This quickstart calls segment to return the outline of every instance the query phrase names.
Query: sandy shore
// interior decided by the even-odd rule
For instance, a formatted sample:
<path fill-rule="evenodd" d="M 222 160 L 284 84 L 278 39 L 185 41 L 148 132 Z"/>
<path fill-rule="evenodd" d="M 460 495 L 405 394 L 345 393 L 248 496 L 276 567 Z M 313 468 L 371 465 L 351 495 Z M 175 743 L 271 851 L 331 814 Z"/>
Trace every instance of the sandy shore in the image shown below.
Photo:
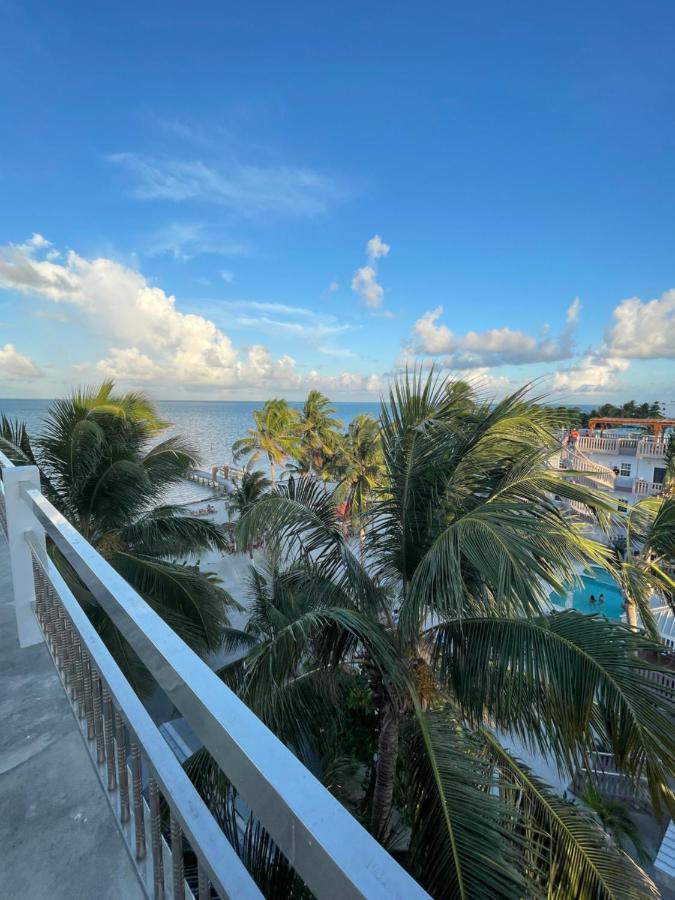
<path fill-rule="evenodd" d="M 242 612 L 233 611 L 229 613 L 230 622 L 233 628 L 243 629 L 248 619 L 248 597 L 247 582 L 250 566 L 262 557 L 264 550 L 255 550 L 251 559 L 247 553 L 226 554 L 219 551 L 207 551 L 199 555 L 199 564 L 202 571 L 216 574 L 221 580 L 223 589 L 245 608 Z M 215 513 L 202 518 L 217 524 L 224 524 L 230 522 L 225 499 L 221 497 L 208 500 L 201 499 L 184 506 L 194 515 L 197 510 L 204 509 L 209 505 L 215 508 Z M 218 653 L 209 656 L 206 660 L 212 668 L 218 668 L 237 655 Z"/>

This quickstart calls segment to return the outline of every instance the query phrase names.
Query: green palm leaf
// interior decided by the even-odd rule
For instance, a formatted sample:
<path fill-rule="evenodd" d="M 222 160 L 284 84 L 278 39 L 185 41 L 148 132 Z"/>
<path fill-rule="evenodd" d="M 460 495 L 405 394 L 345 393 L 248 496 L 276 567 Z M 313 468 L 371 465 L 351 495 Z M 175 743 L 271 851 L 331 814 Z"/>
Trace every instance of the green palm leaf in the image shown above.
<path fill-rule="evenodd" d="M 433 628 L 435 661 L 441 678 L 448 683 L 466 715 L 479 724 L 487 710 L 496 727 L 512 732 L 571 772 L 598 744 L 614 753 L 618 767 L 632 777 L 646 776 L 656 810 L 664 803 L 673 811 L 675 803 L 668 781 L 675 768 L 675 734 L 672 727 L 673 699 L 655 691 L 642 671 L 667 671 L 643 658 L 660 649 L 658 644 L 602 617 L 592 617 L 569 611 L 534 619 L 489 617 L 446 623 Z"/>
<path fill-rule="evenodd" d="M 567 900 L 572 897 L 582 900 L 653 900 L 659 895 L 654 885 L 641 869 L 602 832 L 592 818 L 555 794 L 520 761 L 506 750 L 489 731 L 483 729 L 482 735 L 489 757 L 503 778 L 502 792 L 506 800 L 517 806 L 523 819 L 522 832 L 526 840 L 528 873 L 530 879 L 552 900 Z"/>
<path fill-rule="evenodd" d="M 520 844 L 516 831 L 520 816 L 515 808 L 507 806 L 493 791 L 493 766 L 482 756 L 480 745 L 445 711 L 423 713 L 418 709 L 416 718 L 408 727 L 402 760 L 404 776 L 406 808 L 411 818 L 410 871 L 434 897 L 445 898 L 522 897 L 527 891 L 524 879 L 518 872 Z"/>

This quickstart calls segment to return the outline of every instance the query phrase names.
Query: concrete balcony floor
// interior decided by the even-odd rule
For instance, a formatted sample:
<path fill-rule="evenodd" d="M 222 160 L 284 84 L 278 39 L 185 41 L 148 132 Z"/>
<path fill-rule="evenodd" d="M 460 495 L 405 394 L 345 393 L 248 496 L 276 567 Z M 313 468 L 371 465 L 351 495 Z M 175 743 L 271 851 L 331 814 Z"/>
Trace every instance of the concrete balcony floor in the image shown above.
<path fill-rule="evenodd" d="M 29 900 L 114 900 L 136 900 L 145 896 L 81 737 L 45 644 L 22 649 L 18 647 L 7 546 L 0 532 L 0 848 L 0 881 L 2 897 L 25 897 Z"/>

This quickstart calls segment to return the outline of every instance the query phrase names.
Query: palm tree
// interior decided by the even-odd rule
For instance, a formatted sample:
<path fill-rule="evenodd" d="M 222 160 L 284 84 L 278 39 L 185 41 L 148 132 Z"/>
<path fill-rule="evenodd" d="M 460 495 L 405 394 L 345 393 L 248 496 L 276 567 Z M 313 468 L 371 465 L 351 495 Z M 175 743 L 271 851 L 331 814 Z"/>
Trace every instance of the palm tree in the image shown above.
<path fill-rule="evenodd" d="M 311 477 L 314 472 L 322 474 L 325 463 L 333 454 L 339 442 L 342 423 L 334 417 L 335 409 L 327 397 L 317 390 L 311 390 L 303 406 L 299 420 L 300 432 L 299 463 L 302 473 Z"/>
<path fill-rule="evenodd" d="M 266 454 L 269 464 L 272 484 L 276 481 L 275 466 L 283 464 L 287 458 L 297 455 L 299 443 L 299 421 L 297 411 L 291 408 L 286 400 L 275 398 L 265 402 L 262 410 L 253 411 L 254 427 L 247 430 L 247 436 L 236 441 L 232 448 L 234 460 L 237 461 L 244 456 L 249 456 L 249 463 L 255 462 L 262 454 Z"/>
<path fill-rule="evenodd" d="M 369 414 L 359 414 L 352 421 L 344 438 L 330 463 L 330 470 L 346 489 L 346 497 L 347 509 L 352 518 L 353 525 L 361 522 L 374 491 L 381 483 L 384 473 L 384 464 L 379 423 Z"/>
<path fill-rule="evenodd" d="M 590 784 L 582 796 L 583 801 L 593 810 L 603 827 L 619 846 L 627 839 L 633 844 L 638 858 L 642 864 L 650 863 L 651 859 L 644 846 L 639 828 L 631 816 L 625 804 L 616 799 L 604 797 L 595 785 Z"/>
<path fill-rule="evenodd" d="M 622 535 L 618 554 L 617 579 L 622 587 L 628 624 L 635 631 L 638 627 L 638 615 L 646 629 L 656 637 L 656 633 L 650 600 L 657 593 L 661 594 L 675 610 L 675 581 L 672 575 L 672 567 L 675 556 L 675 496 L 666 495 L 644 498 L 628 508 L 623 522 L 625 531 Z"/>
<path fill-rule="evenodd" d="M 362 816 L 377 837 L 388 842 L 398 820 L 410 827 L 403 863 L 435 897 L 519 896 L 544 893 L 553 898 L 652 897 L 653 885 L 639 868 L 609 841 L 593 819 L 558 796 L 520 760 L 514 744 L 549 759 L 571 777 L 599 744 L 613 753 L 618 766 L 632 777 L 646 775 L 655 809 L 675 807 L 668 781 L 675 764 L 672 700 L 656 695 L 643 671 L 661 667 L 641 657 L 661 651 L 660 644 L 617 623 L 571 611 L 547 613 L 549 592 L 576 577 L 577 567 L 590 561 L 611 569 L 610 553 L 554 504 L 555 495 L 594 506 L 600 523 L 611 526 L 611 504 L 601 493 L 573 483 L 568 472 L 550 467 L 560 415 L 519 391 L 492 406 L 473 397 L 469 406 L 432 373 L 425 381 L 419 373 L 396 382 L 381 417 L 385 480 L 368 512 L 367 570 L 353 555 L 342 533 L 334 501 L 314 484 L 293 480 L 248 510 L 239 527 L 245 540 L 262 531 L 274 535 L 278 552 L 310 574 L 317 604 L 301 620 L 282 627 L 276 638 L 253 650 L 257 690 L 251 690 L 252 675 L 245 672 L 244 693 L 257 712 L 297 748 L 304 727 L 311 744 L 313 728 L 284 688 L 299 670 L 360 673 L 367 679 L 377 725 L 375 761 L 370 771 Z M 328 693 L 322 707 L 337 715 Z M 323 682 L 315 676 L 313 687 L 320 697 Z"/>
<path fill-rule="evenodd" d="M 226 538 L 219 526 L 187 514 L 185 509 L 166 501 L 167 490 L 181 482 L 198 461 L 195 450 L 179 435 L 158 440 L 169 424 L 161 420 L 153 404 L 142 393 L 115 393 L 113 382 L 105 382 L 98 389 L 83 390 L 52 404 L 40 433 L 31 439 L 24 424 L 1 421 L 0 447 L 16 464 L 38 464 L 44 491 L 52 503 L 165 620 L 199 653 L 218 648 L 228 627 L 227 609 L 238 606 L 220 586 L 217 578 L 201 571 L 193 559 L 203 551 L 226 548 Z M 108 643 L 112 653 L 131 676 L 139 676 L 138 660 L 56 548 L 50 547 L 56 564 Z"/>
<path fill-rule="evenodd" d="M 227 501 L 228 511 L 230 519 L 234 513 L 239 520 L 254 503 L 258 502 L 269 490 L 271 483 L 262 471 L 245 468 L 239 482 L 235 482 L 234 489 L 230 494 Z M 246 547 L 252 557 L 252 543 Z"/>

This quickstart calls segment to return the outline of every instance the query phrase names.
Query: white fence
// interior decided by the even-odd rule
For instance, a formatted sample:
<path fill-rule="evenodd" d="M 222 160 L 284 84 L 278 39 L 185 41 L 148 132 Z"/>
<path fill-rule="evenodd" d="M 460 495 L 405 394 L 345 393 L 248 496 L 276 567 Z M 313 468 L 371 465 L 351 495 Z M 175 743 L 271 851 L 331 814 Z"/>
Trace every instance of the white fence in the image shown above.
<path fill-rule="evenodd" d="M 184 772 L 47 553 L 47 544 L 54 544 L 190 726 L 310 890 L 319 898 L 424 898 L 426 893 L 296 758 L 40 493 L 38 471 L 34 466 L 15 467 L 0 453 L 0 520 L 7 533 L 21 644 L 32 642 L 43 634 L 118 824 L 148 896 L 183 898 L 246 898 L 263 896 Z M 185 878 L 184 858 L 188 849 L 197 862 L 191 881 Z M 161 816 L 162 800 L 168 805 L 168 825 Z"/>

